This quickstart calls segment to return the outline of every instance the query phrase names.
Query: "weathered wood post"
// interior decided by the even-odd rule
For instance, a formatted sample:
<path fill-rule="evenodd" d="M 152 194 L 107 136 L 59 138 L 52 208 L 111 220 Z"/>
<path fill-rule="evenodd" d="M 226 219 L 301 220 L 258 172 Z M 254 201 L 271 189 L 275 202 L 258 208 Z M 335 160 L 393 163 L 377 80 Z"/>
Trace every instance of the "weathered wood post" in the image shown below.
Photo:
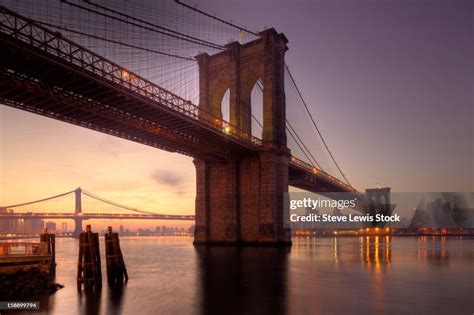
<path fill-rule="evenodd" d="M 79 252 L 78 261 L 77 284 L 78 290 L 81 290 L 82 283 L 84 285 L 84 290 L 99 290 L 102 286 L 101 264 L 100 257 L 99 240 L 98 233 L 92 233 L 90 225 L 86 225 L 86 232 L 82 232 L 79 236 Z"/>
<path fill-rule="evenodd" d="M 128 276 L 126 268 L 120 246 L 119 235 L 113 232 L 112 227 L 108 226 L 108 233 L 105 234 L 105 240 L 106 260 L 107 272 L 108 284 L 113 285 L 122 284 L 125 277 L 125 281 L 128 281 Z"/>
<path fill-rule="evenodd" d="M 48 229 L 49 228 L 44 228 L 44 233 L 40 234 L 40 242 L 45 243 L 46 243 L 48 253 L 51 257 L 50 265 L 49 270 L 50 276 L 54 276 L 55 274 L 56 267 L 55 254 L 55 234 L 49 234 Z"/>

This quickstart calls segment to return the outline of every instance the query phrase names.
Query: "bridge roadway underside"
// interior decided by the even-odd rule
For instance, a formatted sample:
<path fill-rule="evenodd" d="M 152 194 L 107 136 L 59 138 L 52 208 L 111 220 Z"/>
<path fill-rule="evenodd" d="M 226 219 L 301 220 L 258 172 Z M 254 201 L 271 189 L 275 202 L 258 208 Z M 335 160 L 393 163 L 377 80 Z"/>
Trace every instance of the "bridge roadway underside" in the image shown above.
<path fill-rule="evenodd" d="M 95 74 L 65 60 L 52 55 L 4 34 L 0 34 L 0 101 L 7 105 L 52 118 L 162 149 L 206 160 L 224 160 L 257 153 L 260 148 L 251 142 L 229 136 L 220 130 L 201 123 L 197 118 L 164 105 L 158 104 L 153 100 L 123 85 Z"/>
<path fill-rule="evenodd" d="M 345 186 L 337 183 L 326 178 L 326 177 L 315 174 L 307 169 L 301 167 L 294 163 L 290 162 L 289 167 L 289 185 L 306 191 L 315 193 L 324 192 L 332 192 L 336 193 L 343 192 L 352 192 Z"/>

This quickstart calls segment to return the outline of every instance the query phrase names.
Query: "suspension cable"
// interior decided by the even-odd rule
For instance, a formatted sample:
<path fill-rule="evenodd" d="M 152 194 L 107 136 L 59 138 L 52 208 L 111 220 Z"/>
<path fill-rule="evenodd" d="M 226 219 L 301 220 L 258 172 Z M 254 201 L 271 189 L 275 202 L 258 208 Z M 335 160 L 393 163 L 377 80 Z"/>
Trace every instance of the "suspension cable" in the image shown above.
<path fill-rule="evenodd" d="M 189 5 L 179 0 L 175 0 L 176 3 L 189 9 L 196 12 L 215 20 L 216 20 L 224 24 L 232 27 L 237 29 L 259 37 L 262 36 L 257 33 L 249 30 L 243 27 L 237 25 L 233 23 L 229 22 L 214 15 L 208 13 L 195 7 Z"/>
<path fill-rule="evenodd" d="M 99 196 L 93 194 L 87 191 L 83 190 L 82 189 L 82 193 L 92 198 L 97 200 L 108 204 L 114 206 L 124 209 L 140 213 L 153 214 L 157 214 L 152 212 L 151 212 L 137 209 L 122 205 L 106 199 Z"/>
<path fill-rule="evenodd" d="M 76 191 L 74 190 L 72 191 L 71 191 L 57 195 L 50 197 L 33 201 L 20 204 L 11 205 L 7 206 L 1 207 L 0 208 L 13 208 L 28 205 L 41 202 L 46 201 L 64 196 L 65 196 L 74 192 Z"/>
<path fill-rule="evenodd" d="M 88 37 L 112 43 L 123 46 L 140 50 L 158 54 L 165 56 L 191 61 L 196 61 L 194 58 L 177 55 L 159 51 L 143 47 L 114 40 L 86 33 L 68 28 L 49 23 L 36 20 L 33 20 L 37 23 L 47 26 L 62 30 L 79 35 Z"/>
<path fill-rule="evenodd" d="M 154 27 L 179 36 L 182 36 L 194 41 L 198 41 L 204 43 L 208 45 L 214 46 L 219 49 L 224 47 L 220 45 L 195 37 L 158 25 L 144 20 L 139 18 L 135 17 L 129 15 L 110 8 L 95 3 L 89 0 L 85 0 L 86 3 L 101 9 L 118 15 L 144 24 L 149 26 Z"/>
<path fill-rule="evenodd" d="M 296 131 L 288 120 L 286 118 L 286 129 L 301 151 L 303 153 L 310 163 L 312 163 L 312 161 L 317 165 L 319 169 L 324 170 L 314 157 L 311 152 L 306 146 Z M 263 127 L 261 123 L 260 123 L 256 117 L 252 114 L 252 118 L 259 124 L 262 129 Z M 262 86 L 260 81 L 257 81 L 257 85 L 262 92 L 263 92 L 263 86 Z"/>
<path fill-rule="evenodd" d="M 185 37 L 189 35 L 183 34 L 180 36 L 172 34 L 168 32 L 158 30 L 158 29 L 143 25 L 133 22 L 125 20 L 121 18 L 105 13 L 94 10 L 74 3 L 69 2 L 66 0 L 60 0 L 64 3 L 69 5 L 86 11 L 92 13 L 116 20 L 120 22 L 134 26 L 154 32 L 167 36 L 177 39 L 190 42 L 196 44 L 210 47 L 214 49 L 225 50 L 225 47 L 215 44 L 208 44 L 200 40 L 196 40 Z"/>
<path fill-rule="evenodd" d="M 291 124 L 287 119 L 286 121 L 287 125 L 288 125 L 286 128 L 289 132 L 291 128 L 291 130 L 295 135 L 296 137 L 307 152 L 310 155 L 311 159 L 306 156 L 310 161 L 312 160 L 318 167 L 319 169 L 324 170 L 312 154 L 310 150 L 307 147 Z M 293 138 L 304 154 L 304 152 L 303 150 L 294 137 Z"/>
<path fill-rule="evenodd" d="M 335 159 L 331 151 L 328 146 L 312 116 L 306 103 L 291 73 L 287 64 L 285 62 L 285 67 L 288 73 L 290 78 L 293 83 L 300 98 L 309 117 L 311 121 L 313 126 L 319 135 L 322 141 L 332 160 L 343 177 L 345 179 L 346 183 L 350 185 L 349 181 L 348 180 L 342 171 Z"/>

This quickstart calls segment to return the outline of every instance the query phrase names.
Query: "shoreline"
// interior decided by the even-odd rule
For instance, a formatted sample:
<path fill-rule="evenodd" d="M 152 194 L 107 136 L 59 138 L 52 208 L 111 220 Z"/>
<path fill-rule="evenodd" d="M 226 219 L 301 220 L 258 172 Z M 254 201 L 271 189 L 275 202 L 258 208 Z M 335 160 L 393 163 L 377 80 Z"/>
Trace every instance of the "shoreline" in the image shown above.
<path fill-rule="evenodd" d="M 36 268 L 28 271 L 21 271 L 11 274 L 0 274 L 0 282 L 2 285 L 0 288 L 0 295 L 3 300 L 15 300 L 17 301 L 26 298 L 31 299 L 32 297 L 36 297 L 47 294 L 52 294 L 65 286 L 53 282 L 48 273 L 38 271 Z"/>

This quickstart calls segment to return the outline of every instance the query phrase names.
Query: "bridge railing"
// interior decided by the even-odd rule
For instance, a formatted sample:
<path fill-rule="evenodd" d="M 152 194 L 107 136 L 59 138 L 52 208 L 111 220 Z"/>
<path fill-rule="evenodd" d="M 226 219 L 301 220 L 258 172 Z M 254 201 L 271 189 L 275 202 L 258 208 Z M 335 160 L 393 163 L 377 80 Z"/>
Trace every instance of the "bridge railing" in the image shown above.
<path fill-rule="evenodd" d="M 320 169 L 310 164 L 299 159 L 294 156 L 292 156 L 290 162 L 290 164 L 292 164 L 296 166 L 312 173 L 316 176 L 317 176 L 325 180 L 344 187 L 346 189 L 354 192 L 357 190 L 348 184 L 332 176 Z"/>
<path fill-rule="evenodd" d="M 49 256 L 50 254 L 48 250 L 48 243 L 44 242 L 5 242 L 0 244 L 0 257 L 23 256 Z"/>
<path fill-rule="evenodd" d="M 54 32 L 45 27 L 41 26 L 39 22 L 26 18 L 10 10 L 4 6 L 0 6 L 0 31 L 26 43 L 36 48 L 44 51 L 71 64 L 75 65 L 88 72 L 101 77 L 143 97 L 147 101 L 160 108 L 164 105 L 168 108 L 173 110 L 173 114 L 179 113 L 203 124 L 240 142 L 247 143 L 257 146 L 262 146 L 262 141 L 248 133 L 241 130 L 227 122 L 184 99 L 162 88 L 127 69 L 118 65 L 64 37 L 58 32 Z"/>

